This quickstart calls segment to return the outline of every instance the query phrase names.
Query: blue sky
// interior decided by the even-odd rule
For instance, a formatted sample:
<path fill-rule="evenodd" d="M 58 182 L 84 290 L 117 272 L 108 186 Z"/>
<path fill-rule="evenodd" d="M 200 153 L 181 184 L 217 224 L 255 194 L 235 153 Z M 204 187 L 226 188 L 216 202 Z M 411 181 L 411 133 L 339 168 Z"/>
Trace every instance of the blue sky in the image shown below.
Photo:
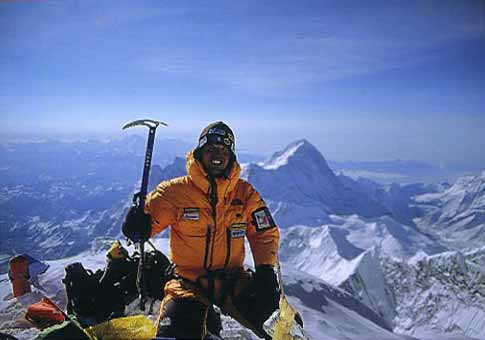
<path fill-rule="evenodd" d="M 136 118 L 145 117 L 164 120 L 171 125 L 163 134 L 194 142 L 202 127 L 212 121 L 221 119 L 229 122 L 237 133 L 237 147 L 253 152 L 270 153 L 299 138 L 305 137 L 318 147 L 327 158 L 337 160 L 366 160 L 401 159 L 424 160 L 434 163 L 465 163 L 485 166 L 485 27 L 485 1 L 169 1 L 75 0 L 0 1 L 0 132 L 3 140 L 37 135 L 71 136 L 118 136 L 123 123 Z"/>

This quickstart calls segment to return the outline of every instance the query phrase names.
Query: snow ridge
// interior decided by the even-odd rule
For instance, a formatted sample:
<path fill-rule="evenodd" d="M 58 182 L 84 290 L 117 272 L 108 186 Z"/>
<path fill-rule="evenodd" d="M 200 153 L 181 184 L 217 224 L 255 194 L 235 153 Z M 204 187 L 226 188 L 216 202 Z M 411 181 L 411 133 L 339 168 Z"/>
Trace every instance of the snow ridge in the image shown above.
<path fill-rule="evenodd" d="M 480 176 L 468 176 L 460 178 L 449 188 L 443 192 L 419 195 L 415 199 L 415 205 L 423 210 L 422 217 L 416 219 L 416 222 L 420 229 L 425 230 L 431 230 L 442 238 L 449 244 L 459 249 L 470 247 L 481 247 L 485 242 L 485 171 Z"/>

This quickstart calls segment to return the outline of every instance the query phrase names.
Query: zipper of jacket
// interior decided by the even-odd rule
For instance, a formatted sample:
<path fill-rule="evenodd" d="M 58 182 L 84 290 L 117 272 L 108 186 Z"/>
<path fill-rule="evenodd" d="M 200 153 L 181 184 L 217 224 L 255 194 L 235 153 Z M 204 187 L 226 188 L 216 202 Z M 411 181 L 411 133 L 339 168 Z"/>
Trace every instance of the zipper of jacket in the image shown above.
<path fill-rule="evenodd" d="M 226 256 L 224 266 L 225 269 L 228 265 L 230 260 L 231 254 L 231 248 L 232 232 L 230 228 L 226 229 Z"/>
<path fill-rule="evenodd" d="M 226 269 L 229 263 L 231 255 L 232 228 L 231 227 L 227 228 L 226 226 L 226 256 L 224 264 L 224 269 Z M 227 192 L 230 186 L 231 179 L 229 177 L 229 182 L 226 188 L 224 195 L 224 201 L 226 205 L 227 203 Z"/>
<path fill-rule="evenodd" d="M 205 247 L 204 264 L 204 268 L 207 269 L 208 269 L 208 259 L 209 253 L 210 247 L 209 249 L 210 244 L 211 234 L 211 228 L 209 224 L 207 227 L 206 238 Z"/>
<path fill-rule="evenodd" d="M 216 233 L 217 227 L 217 205 L 218 201 L 217 192 L 217 184 L 215 178 L 209 178 L 210 187 L 209 192 L 210 197 L 210 202 L 212 209 L 212 216 L 214 225 L 213 226 L 213 230 L 214 232 L 211 238 L 211 231 L 210 226 L 208 231 L 209 239 L 209 244 L 212 238 L 212 243 L 210 249 L 210 260 L 208 266 L 206 266 L 207 271 L 211 267 L 212 267 Z M 208 248 L 208 243 L 207 246 Z"/>

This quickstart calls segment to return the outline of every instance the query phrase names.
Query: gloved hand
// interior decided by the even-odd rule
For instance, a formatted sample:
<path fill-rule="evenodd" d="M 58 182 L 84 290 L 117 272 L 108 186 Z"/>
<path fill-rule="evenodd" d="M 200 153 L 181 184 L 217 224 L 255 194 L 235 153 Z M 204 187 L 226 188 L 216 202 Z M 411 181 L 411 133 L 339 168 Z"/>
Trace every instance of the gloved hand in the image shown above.
<path fill-rule="evenodd" d="M 143 212 L 140 208 L 136 206 L 132 206 L 129 210 L 126 216 L 122 226 L 122 233 L 129 239 L 134 242 L 143 242 L 147 241 L 150 237 L 151 233 L 151 216 Z"/>
<path fill-rule="evenodd" d="M 276 274 L 272 265 L 260 265 L 255 267 L 254 281 L 255 289 L 258 299 L 264 301 L 263 305 L 267 306 L 267 310 L 272 312 L 279 308 L 280 291 L 278 282 Z"/>
<path fill-rule="evenodd" d="M 263 323 L 270 317 L 275 310 L 279 308 L 280 291 L 275 271 L 271 265 L 256 265 L 256 271 L 252 276 L 251 281 L 239 294 L 235 295 L 233 301 L 234 305 L 244 318 L 248 321 L 257 329 L 262 330 Z"/>

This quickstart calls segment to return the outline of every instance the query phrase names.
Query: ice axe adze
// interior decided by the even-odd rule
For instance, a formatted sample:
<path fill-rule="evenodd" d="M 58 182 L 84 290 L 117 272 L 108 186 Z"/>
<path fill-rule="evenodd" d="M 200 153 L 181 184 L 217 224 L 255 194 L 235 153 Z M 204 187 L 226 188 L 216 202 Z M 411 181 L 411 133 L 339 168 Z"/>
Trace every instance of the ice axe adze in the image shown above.
<path fill-rule="evenodd" d="M 125 124 L 122 128 L 123 130 L 137 126 L 145 126 L 149 128 L 148 138 L 144 163 L 142 182 L 140 191 L 133 196 L 133 204 L 143 211 L 145 205 L 145 201 L 148 189 L 148 182 L 154 144 L 156 130 L 159 125 L 168 126 L 164 122 L 147 119 L 141 119 L 143 120 L 138 120 Z M 137 285 L 140 298 L 140 309 L 145 311 L 146 293 L 144 278 L 144 270 L 145 260 L 144 243 L 143 241 L 135 242 L 135 246 L 140 252 L 137 275 Z"/>

